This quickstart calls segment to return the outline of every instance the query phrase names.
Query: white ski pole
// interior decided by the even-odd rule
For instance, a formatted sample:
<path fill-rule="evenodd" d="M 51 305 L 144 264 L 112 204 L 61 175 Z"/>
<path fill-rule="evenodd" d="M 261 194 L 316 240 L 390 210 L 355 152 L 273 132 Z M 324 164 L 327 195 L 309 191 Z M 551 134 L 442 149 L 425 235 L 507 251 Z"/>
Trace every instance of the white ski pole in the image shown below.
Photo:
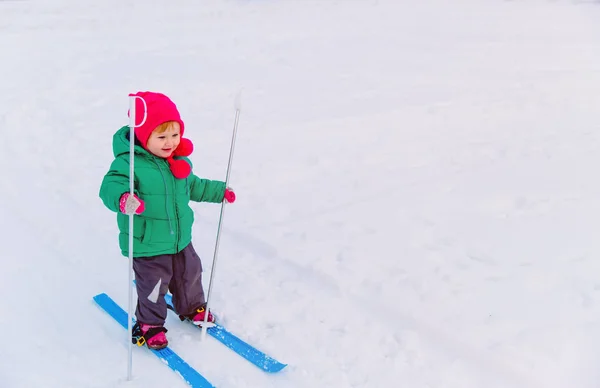
<path fill-rule="evenodd" d="M 208 327 L 209 305 L 216 269 L 216 267 L 220 242 L 220 237 L 226 201 L 223 200 L 221 207 L 217 233 L 216 238 L 213 260 L 209 285 L 206 302 L 204 321 L 202 328 L 201 340 L 205 340 L 206 332 Z M 229 158 L 225 182 L 225 186 L 228 187 L 231 170 L 238 125 L 241 108 L 241 90 L 237 95 L 235 101 L 235 110 L 236 110 L 232 137 Z"/>
<path fill-rule="evenodd" d="M 130 181 L 130 195 L 134 196 L 134 156 L 135 134 L 135 127 L 139 127 L 143 125 L 147 118 L 147 106 L 145 101 L 142 97 L 130 95 L 129 106 L 129 124 L 130 130 L 129 134 L 130 148 L 130 171 L 129 175 Z M 134 212 L 129 217 L 129 272 L 128 287 L 129 291 L 128 296 L 128 336 L 127 340 L 128 344 L 128 366 L 127 379 L 129 382 L 132 378 L 132 351 L 133 345 L 132 341 L 133 291 L 133 244 L 134 222 Z M 144 117 L 141 123 L 136 125 L 136 108 L 135 103 L 138 98 L 141 100 L 144 106 Z"/>

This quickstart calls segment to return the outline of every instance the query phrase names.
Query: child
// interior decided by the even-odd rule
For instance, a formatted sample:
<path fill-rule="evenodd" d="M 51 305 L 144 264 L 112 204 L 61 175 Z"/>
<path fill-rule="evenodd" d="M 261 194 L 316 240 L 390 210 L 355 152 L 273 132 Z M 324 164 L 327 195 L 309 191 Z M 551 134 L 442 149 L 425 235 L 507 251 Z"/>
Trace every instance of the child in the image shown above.
<path fill-rule="evenodd" d="M 235 202 L 235 193 L 222 182 L 198 178 L 191 172 L 192 166 L 188 157 L 193 149 L 191 141 L 184 138 L 184 124 L 174 103 L 165 95 L 152 92 L 139 92 L 134 95 L 145 99 L 146 107 L 138 97 L 136 103 L 136 125 L 142 122 L 145 111 L 148 117 L 143 125 L 135 128 L 135 138 L 131 136 L 129 126 L 124 126 L 113 136 L 113 151 L 115 158 L 102 182 L 99 195 L 106 207 L 117 213 L 117 222 L 119 230 L 119 245 L 123 255 L 128 256 L 129 215 L 134 213 L 134 258 L 133 263 L 138 299 L 136 311 L 137 324 L 134 329 L 139 344 L 146 343 L 149 348 L 161 349 L 167 346 L 166 330 L 163 326 L 167 315 L 167 307 L 164 297 L 169 290 L 173 295 L 174 307 L 178 314 L 191 318 L 195 324 L 201 324 L 205 318 L 205 297 L 201 280 L 202 270 L 201 261 L 191 244 L 194 215 L 188 201 L 221 203 L 224 199 L 230 203 Z M 134 155 L 134 195 L 130 195 L 129 164 L 130 141 L 135 141 Z M 208 311 L 208 322 L 214 322 L 214 317 Z"/>

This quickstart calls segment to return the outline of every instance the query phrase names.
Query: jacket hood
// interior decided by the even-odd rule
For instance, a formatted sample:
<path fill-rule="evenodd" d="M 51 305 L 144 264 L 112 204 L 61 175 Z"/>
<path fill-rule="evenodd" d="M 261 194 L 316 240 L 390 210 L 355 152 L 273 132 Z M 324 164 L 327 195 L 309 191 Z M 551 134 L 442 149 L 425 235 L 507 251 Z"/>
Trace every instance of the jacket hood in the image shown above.
<path fill-rule="evenodd" d="M 119 129 L 113 136 L 113 144 L 112 142 L 114 156 L 117 157 L 124 154 L 128 154 L 130 151 L 130 126 L 124 126 Z M 134 152 L 142 155 L 151 156 L 150 153 L 137 143 L 134 146 Z"/>

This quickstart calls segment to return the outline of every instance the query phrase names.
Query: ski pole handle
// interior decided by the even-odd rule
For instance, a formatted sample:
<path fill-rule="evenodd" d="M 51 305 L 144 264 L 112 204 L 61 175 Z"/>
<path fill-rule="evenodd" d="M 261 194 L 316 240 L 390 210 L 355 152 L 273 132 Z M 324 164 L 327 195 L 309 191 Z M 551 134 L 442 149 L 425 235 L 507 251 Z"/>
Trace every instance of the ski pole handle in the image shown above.
<path fill-rule="evenodd" d="M 143 97 L 131 94 L 129 94 L 130 100 L 130 122 L 129 127 L 133 129 L 133 128 L 140 127 L 144 125 L 147 119 L 147 105 L 145 100 Z M 136 117 L 136 112 L 135 101 L 136 99 L 140 99 L 144 107 L 144 115 L 141 123 L 137 124 L 135 123 Z"/>

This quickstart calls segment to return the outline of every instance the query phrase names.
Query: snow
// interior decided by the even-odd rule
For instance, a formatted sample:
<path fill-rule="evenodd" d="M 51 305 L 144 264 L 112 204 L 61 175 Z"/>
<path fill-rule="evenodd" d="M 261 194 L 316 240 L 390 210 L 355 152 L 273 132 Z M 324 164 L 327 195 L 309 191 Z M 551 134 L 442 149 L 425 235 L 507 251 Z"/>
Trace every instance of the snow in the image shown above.
<path fill-rule="evenodd" d="M 128 287 L 127 260 L 118 253 L 115 217 L 98 198 L 99 184 L 111 161 L 112 134 L 127 121 L 128 93 L 140 90 L 162 91 L 176 100 L 196 149 L 192 157 L 197 175 L 224 180 L 237 93 L 243 88 L 242 110 L 231 181 L 239 199 L 226 211 L 212 304 L 230 330 L 290 366 L 274 376 L 262 372 L 209 337 L 202 342 L 198 331 L 170 315 L 166 325 L 172 348 L 218 387 L 307 387 L 516 388 L 597 387 L 600 382 L 600 265 L 599 258 L 600 186 L 594 174 L 600 162 L 599 110 L 600 102 L 600 4 L 592 1 L 410 0 L 311 0 L 103 1 L 0 1 L 0 125 L 3 143 L 0 200 L 2 263 L 0 274 L 0 318 L 5 356 L 0 365 L 0 387 L 186 387 L 185 383 L 147 351 L 134 349 L 134 381 L 126 382 L 127 351 L 126 332 L 91 301 L 93 296 L 104 291 L 126 308 Z M 194 203 L 197 218 L 193 242 L 203 260 L 207 288 L 220 206 Z"/>

